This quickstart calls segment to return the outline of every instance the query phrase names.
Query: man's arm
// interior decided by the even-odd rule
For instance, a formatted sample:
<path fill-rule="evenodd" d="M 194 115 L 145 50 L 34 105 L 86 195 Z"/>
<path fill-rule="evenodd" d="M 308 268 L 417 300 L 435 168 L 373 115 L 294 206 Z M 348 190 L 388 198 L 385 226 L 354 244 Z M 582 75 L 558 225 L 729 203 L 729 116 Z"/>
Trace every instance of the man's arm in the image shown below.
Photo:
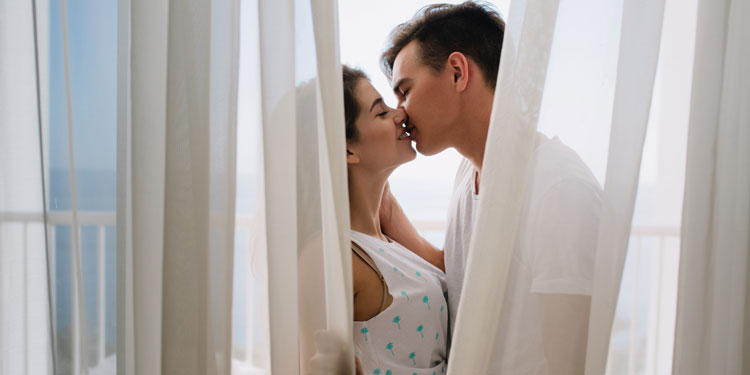
<path fill-rule="evenodd" d="M 379 214 L 381 227 L 384 233 L 405 247 L 445 272 L 445 266 L 443 252 L 436 248 L 420 235 L 416 229 L 406 216 L 402 208 L 390 191 L 388 183 L 386 184 L 381 203 Z"/>
<path fill-rule="evenodd" d="M 534 229 L 530 238 L 533 257 L 533 270 L 532 293 L 538 302 L 538 313 L 542 336 L 544 352 L 551 374 L 583 374 L 585 369 L 591 296 L 601 203 L 601 190 L 596 186 L 571 178 L 558 184 L 549 190 L 549 194 L 541 199 L 533 221 Z"/>
<path fill-rule="evenodd" d="M 566 294 L 535 294 L 538 299 L 538 311 L 540 318 L 544 353 L 547 360 L 550 373 L 563 375 L 584 374 L 587 345 L 590 302 L 591 296 Z"/>

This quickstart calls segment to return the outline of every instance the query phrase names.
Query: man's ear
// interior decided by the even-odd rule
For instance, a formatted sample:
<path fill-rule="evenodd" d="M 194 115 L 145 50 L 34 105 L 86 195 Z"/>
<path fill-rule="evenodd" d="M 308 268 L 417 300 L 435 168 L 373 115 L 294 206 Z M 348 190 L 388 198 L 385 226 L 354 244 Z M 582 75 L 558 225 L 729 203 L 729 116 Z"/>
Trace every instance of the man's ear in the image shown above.
<path fill-rule="evenodd" d="M 348 165 L 358 164 L 360 162 L 360 158 L 357 154 L 353 152 L 351 148 L 347 147 L 347 155 L 346 160 Z"/>
<path fill-rule="evenodd" d="M 452 52 L 448 58 L 448 67 L 452 75 L 454 88 L 459 92 L 463 92 L 468 85 L 469 75 L 469 65 L 467 57 L 462 52 Z"/>

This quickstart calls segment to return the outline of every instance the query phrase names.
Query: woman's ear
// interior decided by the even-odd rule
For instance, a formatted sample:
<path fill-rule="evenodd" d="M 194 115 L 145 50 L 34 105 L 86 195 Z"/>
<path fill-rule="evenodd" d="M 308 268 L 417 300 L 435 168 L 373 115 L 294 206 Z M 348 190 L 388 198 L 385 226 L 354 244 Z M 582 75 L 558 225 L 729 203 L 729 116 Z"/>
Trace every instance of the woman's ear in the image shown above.
<path fill-rule="evenodd" d="M 469 65 L 467 57 L 462 52 L 452 52 L 448 58 L 448 66 L 453 77 L 453 84 L 457 92 L 462 92 L 467 88 L 469 77 Z"/>
<path fill-rule="evenodd" d="M 347 156 L 346 160 L 348 165 L 356 164 L 360 162 L 360 159 L 358 155 L 353 152 L 351 148 L 347 147 Z"/>

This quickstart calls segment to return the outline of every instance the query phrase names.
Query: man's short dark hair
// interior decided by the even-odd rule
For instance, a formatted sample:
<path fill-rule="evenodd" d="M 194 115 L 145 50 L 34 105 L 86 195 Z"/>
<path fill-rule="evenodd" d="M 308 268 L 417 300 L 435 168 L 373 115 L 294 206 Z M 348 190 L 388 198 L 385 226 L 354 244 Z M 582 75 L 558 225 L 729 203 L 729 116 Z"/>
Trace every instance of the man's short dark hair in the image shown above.
<path fill-rule="evenodd" d="M 488 5 L 471 1 L 467 1 L 458 5 L 444 4 L 436 4 L 425 7 L 416 13 L 412 19 L 396 27 L 389 36 L 388 44 L 381 57 L 381 66 L 390 81 L 394 62 L 399 52 L 413 40 L 418 41 L 418 56 L 423 63 L 437 72 L 441 72 L 449 55 L 454 52 L 460 52 L 475 62 L 479 67 L 488 86 L 494 89 L 496 83 L 505 25 L 498 12 Z"/>

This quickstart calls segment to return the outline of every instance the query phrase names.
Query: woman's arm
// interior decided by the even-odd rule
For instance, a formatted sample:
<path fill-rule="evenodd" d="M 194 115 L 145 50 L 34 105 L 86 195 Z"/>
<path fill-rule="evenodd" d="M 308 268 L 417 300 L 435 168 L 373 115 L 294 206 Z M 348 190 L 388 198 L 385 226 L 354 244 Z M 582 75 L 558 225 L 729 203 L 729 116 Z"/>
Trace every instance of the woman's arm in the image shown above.
<path fill-rule="evenodd" d="M 402 208 L 390 191 L 388 182 L 386 183 L 381 202 L 379 213 L 381 227 L 384 233 L 405 247 L 440 269 L 445 271 L 445 267 L 443 251 L 436 248 L 419 234 L 416 229 L 406 216 Z"/>

